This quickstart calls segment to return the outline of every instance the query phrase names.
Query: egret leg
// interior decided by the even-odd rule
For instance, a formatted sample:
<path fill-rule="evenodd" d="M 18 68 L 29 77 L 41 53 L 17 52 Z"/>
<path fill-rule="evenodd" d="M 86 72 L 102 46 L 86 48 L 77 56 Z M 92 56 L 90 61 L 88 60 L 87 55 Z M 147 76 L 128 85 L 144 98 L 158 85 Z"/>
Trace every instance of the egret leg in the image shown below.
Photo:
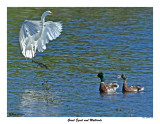
<path fill-rule="evenodd" d="M 47 65 L 44 64 L 35 60 L 35 58 L 33 54 L 34 54 L 33 51 L 33 44 L 31 44 L 32 48 L 31 47 L 32 53 L 32 62 L 37 63 L 39 65 L 37 66 L 44 67 L 47 69 L 48 69 Z"/>
<path fill-rule="evenodd" d="M 42 63 L 37 61 L 33 58 L 32 61 L 33 62 L 37 64 L 38 64 L 38 66 L 42 67 L 40 68 L 46 67 L 44 68 L 48 69 L 47 65 L 46 65 Z"/>

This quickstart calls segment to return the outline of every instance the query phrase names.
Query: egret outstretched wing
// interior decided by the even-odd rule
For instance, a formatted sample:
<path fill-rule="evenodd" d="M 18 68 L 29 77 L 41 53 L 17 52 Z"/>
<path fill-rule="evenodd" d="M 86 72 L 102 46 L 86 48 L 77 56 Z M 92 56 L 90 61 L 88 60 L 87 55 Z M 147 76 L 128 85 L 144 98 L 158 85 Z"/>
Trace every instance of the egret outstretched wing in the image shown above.
<path fill-rule="evenodd" d="M 29 42 L 28 38 L 29 40 L 29 36 L 30 38 L 32 36 L 33 38 L 32 39 L 35 40 L 37 39 L 33 39 L 34 37 L 33 36 L 36 34 L 38 34 L 42 28 L 42 24 L 41 21 L 33 21 L 25 20 L 22 24 L 19 34 L 19 41 L 21 46 L 22 52 L 24 47 L 25 48 Z"/>
<path fill-rule="evenodd" d="M 41 38 L 38 40 L 37 44 L 37 48 L 39 52 L 44 52 L 42 51 L 46 49 L 46 44 L 50 41 L 55 39 L 61 34 L 62 28 L 62 24 L 61 22 L 57 22 L 47 21 L 49 22 L 45 22 L 43 28 L 42 35 L 41 33 Z"/>
<path fill-rule="evenodd" d="M 42 30 L 42 25 L 41 21 L 33 21 L 25 20 L 22 24 L 19 34 L 19 40 L 22 52 L 23 55 L 27 58 L 31 58 L 35 56 L 36 48 L 36 40 L 38 40 L 40 34 L 41 28 Z"/>

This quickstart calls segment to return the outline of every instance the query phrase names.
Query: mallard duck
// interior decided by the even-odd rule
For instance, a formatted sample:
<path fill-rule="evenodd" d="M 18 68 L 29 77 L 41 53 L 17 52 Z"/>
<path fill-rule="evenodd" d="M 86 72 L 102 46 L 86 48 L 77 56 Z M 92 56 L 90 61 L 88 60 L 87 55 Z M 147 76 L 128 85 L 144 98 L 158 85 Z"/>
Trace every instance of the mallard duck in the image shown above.
<path fill-rule="evenodd" d="M 123 87 L 122 91 L 125 92 L 139 92 L 145 89 L 143 88 L 145 87 L 142 87 L 138 85 L 129 85 L 128 87 L 127 82 L 127 80 L 126 75 L 122 74 L 123 75 L 118 75 L 118 78 L 122 78 L 124 80 Z"/>
<path fill-rule="evenodd" d="M 112 93 L 116 92 L 116 89 L 120 86 L 116 83 L 118 82 L 106 83 L 107 84 L 104 83 L 105 79 L 105 77 L 103 73 L 101 71 L 100 74 L 99 72 L 97 76 L 94 77 L 98 77 L 102 80 L 101 81 L 99 88 L 99 91 L 102 93 Z"/>

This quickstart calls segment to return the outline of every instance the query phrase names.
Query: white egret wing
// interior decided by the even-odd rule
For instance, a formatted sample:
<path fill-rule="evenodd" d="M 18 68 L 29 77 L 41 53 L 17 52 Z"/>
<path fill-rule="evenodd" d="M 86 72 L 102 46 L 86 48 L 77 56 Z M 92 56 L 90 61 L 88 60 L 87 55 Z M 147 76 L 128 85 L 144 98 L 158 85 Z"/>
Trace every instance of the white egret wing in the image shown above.
<path fill-rule="evenodd" d="M 24 56 L 28 58 L 32 58 L 34 55 L 31 50 L 32 48 L 31 49 L 31 44 L 34 44 L 35 41 L 38 40 L 39 37 L 37 36 L 42 28 L 42 24 L 41 21 L 34 21 L 26 20 L 22 23 L 21 28 L 19 34 L 19 40 L 22 52 Z"/>
<path fill-rule="evenodd" d="M 22 47 L 27 45 L 27 38 L 36 34 L 39 32 L 40 32 L 41 28 L 42 28 L 42 24 L 41 21 L 33 21 L 25 20 L 22 24 L 19 34 L 19 41 L 21 45 L 21 48 L 24 48 Z M 33 40 L 35 40 L 34 38 Z"/>
<path fill-rule="evenodd" d="M 45 22 L 44 25 L 41 37 L 38 41 L 37 44 L 37 48 L 39 52 L 44 52 L 42 51 L 46 49 L 46 44 L 50 42 L 49 41 L 56 39 L 61 33 L 62 29 L 62 24 L 61 22 L 57 22 L 47 21 L 49 22 Z"/>

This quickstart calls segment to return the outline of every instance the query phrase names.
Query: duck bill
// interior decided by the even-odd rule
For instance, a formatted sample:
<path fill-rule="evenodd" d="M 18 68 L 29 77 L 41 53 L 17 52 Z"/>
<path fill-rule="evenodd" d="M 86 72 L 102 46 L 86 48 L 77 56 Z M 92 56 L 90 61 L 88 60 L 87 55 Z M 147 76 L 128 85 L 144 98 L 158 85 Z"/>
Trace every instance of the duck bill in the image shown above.
<path fill-rule="evenodd" d="M 117 78 L 121 78 L 121 75 L 118 75 Z"/>
<path fill-rule="evenodd" d="M 96 78 L 98 78 L 98 76 L 93 76 Z"/>

